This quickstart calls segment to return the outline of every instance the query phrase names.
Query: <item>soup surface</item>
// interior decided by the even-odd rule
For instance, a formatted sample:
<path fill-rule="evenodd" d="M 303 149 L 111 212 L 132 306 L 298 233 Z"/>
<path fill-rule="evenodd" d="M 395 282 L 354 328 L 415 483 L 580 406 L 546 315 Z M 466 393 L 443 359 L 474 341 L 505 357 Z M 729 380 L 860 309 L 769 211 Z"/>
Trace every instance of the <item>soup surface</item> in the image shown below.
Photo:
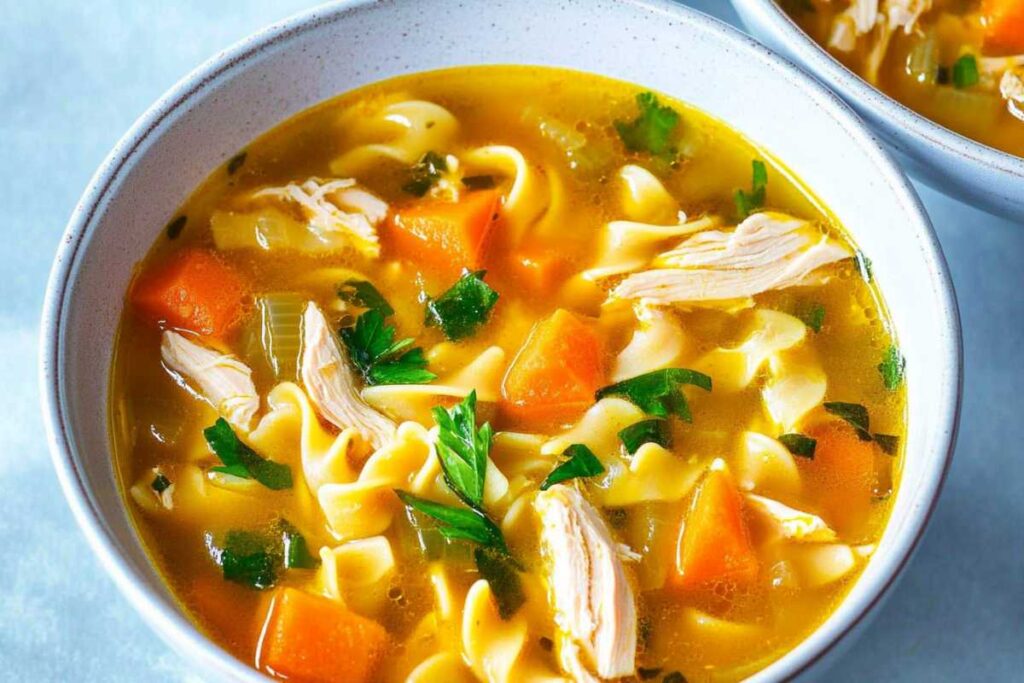
<path fill-rule="evenodd" d="M 677 101 L 619 82 L 575 72 L 523 67 L 482 67 L 421 74 L 364 87 L 300 114 L 251 144 L 210 176 L 167 224 L 129 289 L 114 362 L 111 421 L 126 498 L 149 552 L 195 623 L 237 658 L 271 675 L 309 681 L 736 680 L 784 655 L 829 616 L 870 558 L 890 511 L 905 428 L 903 366 L 866 258 L 820 204 L 784 167 L 728 127 Z"/>
<path fill-rule="evenodd" d="M 945 127 L 990 146 L 1018 156 L 1024 156 L 1024 0 L 787 0 L 779 2 L 803 29 L 843 63 L 890 96 Z"/>

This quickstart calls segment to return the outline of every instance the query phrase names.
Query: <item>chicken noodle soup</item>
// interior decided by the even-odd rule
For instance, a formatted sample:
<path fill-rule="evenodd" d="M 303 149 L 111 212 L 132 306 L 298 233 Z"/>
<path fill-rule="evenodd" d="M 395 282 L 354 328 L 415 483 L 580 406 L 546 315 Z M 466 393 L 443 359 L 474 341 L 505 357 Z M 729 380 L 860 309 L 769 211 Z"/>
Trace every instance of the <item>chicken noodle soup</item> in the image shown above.
<path fill-rule="evenodd" d="M 938 123 L 975 140 L 1017 156 L 1024 156 L 1024 0 L 780 0 L 780 4 L 813 38 L 854 71 L 892 97 Z"/>
<path fill-rule="evenodd" d="M 889 514 L 905 430 L 904 364 L 864 257 L 823 206 L 778 162 L 720 122 L 663 95 L 595 76 L 543 68 L 481 67 L 417 75 L 368 86 L 304 112 L 254 142 L 212 174 L 176 214 L 138 270 L 127 297 L 113 371 L 112 422 L 127 500 L 145 543 L 184 608 L 213 640 L 262 672 L 299 681 L 730 680 L 747 676 L 784 654 L 828 617 L 869 560 Z"/>

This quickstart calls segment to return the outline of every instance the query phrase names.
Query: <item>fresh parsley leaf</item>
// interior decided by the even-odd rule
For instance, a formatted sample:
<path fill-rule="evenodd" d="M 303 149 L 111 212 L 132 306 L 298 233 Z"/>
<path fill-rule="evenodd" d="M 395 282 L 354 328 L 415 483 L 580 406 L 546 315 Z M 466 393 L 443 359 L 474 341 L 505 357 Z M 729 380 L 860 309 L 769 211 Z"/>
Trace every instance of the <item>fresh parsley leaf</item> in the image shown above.
<path fill-rule="evenodd" d="M 959 57 L 954 63 L 952 69 L 952 81 L 954 86 L 958 89 L 963 89 L 978 84 L 980 77 L 977 61 L 975 56 L 971 54 L 966 54 Z"/>
<path fill-rule="evenodd" d="M 247 151 L 242 151 L 231 158 L 228 162 L 226 168 L 228 175 L 234 175 L 244 164 L 247 158 Z"/>
<path fill-rule="evenodd" d="M 873 274 L 872 261 L 862 251 L 857 250 L 854 257 L 855 263 L 857 268 L 865 282 L 870 284 L 873 280 Z"/>
<path fill-rule="evenodd" d="M 254 532 L 233 530 L 227 533 L 223 548 L 219 554 L 219 563 L 222 569 L 223 578 L 259 590 L 264 590 L 273 586 L 277 580 L 277 560 L 265 537 Z"/>
<path fill-rule="evenodd" d="M 426 369 L 427 363 L 421 348 L 409 348 L 413 342 L 412 338 L 394 342 L 395 328 L 385 323 L 384 316 L 380 310 L 372 308 L 360 315 L 353 327 L 341 329 L 340 335 L 347 348 L 352 362 L 369 385 L 391 384 L 415 384 L 426 383 L 436 379 L 436 375 Z"/>
<path fill-rule="evenodd" d="M 826 309 L 821 303 L 814 303 L 809 306 L 800 308 L 797 315 L 806 325 L 816 333 L 820 333 L 822 327 L 826 316 Z"/>
<path fill-rule="evenodd" d="M 464 176 L 461 181 L 464 186 L 470 190 L 489 189 L 495 187 L 495 181 L 493 176 L 489 175 Z"/>
<path fill-rule="evenodd" d="M 555 484 L 574 478 L 595 476 L 604 473 L 605 469 L 600 461 L 586 445 L 577 443 L 569 446 L 563 453 L 568 459 L 556 466 L 540 485 L 540 490 L 546 490 Z"/>
<path fill-rule="evenodd" d="M 871 436 L 869 430 L 869 415 L 867 410 L 863 405 L 850 403 L 838 402 L 826 402 L 822 405 L 827 412 L 844 420 L 854 428 L 859 438 L 864 441 L 871 441 Z"/>
<path fill-rule="evenodd" d="M 737 189 L 734 195 L 734 200 L 739 218 L 744 219 L 757 210 L 763 208 L 766 199 L 767 171 L 765 164 L 760 160 L 754 159 L 752 163 L 752 179 L 751 192 L 747 193 L 743 190 Z"/>
<path fill-rule="evenodd" d="M 338 287 L 337 295 L 344 301 L 367 309 L 379 311 L 383 317 L 387 317 L 393 315 L 395 311 L 380 292 L 368 281 L 350 279 Z"/>
<path fill-rule="evenodd" d="M 187 222 L 187 215 L 180 215 L 174 219 L 166 226 L 165 230 L 168 240 L 174 240 L 178 238 L 182 232 Z"/>
<path fill-rule="evenodd" d="M 669 162 L 675 161 L 678 153 L 672 139 L 675 131 L 680 122 L 680 114 L 670 107 L 660 105 L 656 96 L 650 92 L 642 92 L 635 97 L 640 111 L 640 115 L 631 122 L 615 121 L 614 126 L 620 138 L 630 152 L 645 152 Z"/>
<path fill-rule="evenodd" d="M 466 270 L 457 282 L 437 299 L 428 299 L 426 303 L 426 325 L 440 327 L 447 338 L 454 341 L 465 338 L 473 334 L 479 326 L 486 322 L 500 295 L 483 281 L 486 271 L 471 272 Z"/>
<path fill-rule="evenodd" d="M 428 151 L 421 158 L 410 170 L 410 180 L 402 187 L 403 191 L 418 197 L 423 197 L 440 178 L 442 173 L 447 170 L 447 163 L 444 156 L 432 151 Z"/>
<path fill-rule="evenodd" d="M 489 583 L 500 617 L 504 620 L 510 619 L 526 600 L 519 577 L 515 561 L 509 555 L 487 548 L 477 548 L 474 552 L 474 557 L 480 576 Z"/>
<path fill-rule="evenodd" d="M 282 560 L 283 566 L 287 569 L 298 568 L 309 569 L 319 566 L 319 560 L 311 554 L 305 537 L 291 524 L 283 518 L 277 521 L 276 529 L 280 537 Z"/>
<path fill-rule="evenodd" d="M 157 494 L 161 494 L 171 486 L 172 482 L 162 473 L 157 473 L 150 485 L 152 490 Z"/>
<path fill-rule="evenodd" d="M 438 521 L 438 529 L 445 538 L 468 540 L 488 548 L 492 548 L 504 554 L 508 554 L 508 549 L 500 529 L 483 513 L 478 510 L 469 508 L 458 508 L 427 500 L 405 491 L 396 489 L 395 492 L 405 505 Z"/>
<path fill-rule="evenodd" d="M 653 416 L 664 418 L 675 415 L 686 422 L 692 422 L 692 416 L 681 387 L 688 384 L 710 391 L 712 386 L 712 380 L 708 375 L 692 370 L 680 368 L 669 368 L 646 373 L 603 388 L 596 392 L 596 399 L 614 395 L 621 395 L 639 407 L 646 413 Z"/>
<path fill-rule="evenodd" d="M 437 454 L 440 461 L 446 482 L 453 492 L 468 505 L 482 511 L 486 467 L 493 433 L 490 424 L 486 423 L 477 430 L 476 425 L 476 394 L 475 389 L 461 402 L 449 410 L 439 406 L 433 408 L 433 415 L 439 430 L 436 445 Z"/>
<path fill-rule="evenodd" d="M 662 418 L 655 418 L 635 423 L 621 430 L 618 435 L 629 454 L 634 454 L 644 443 L 655 443 L 666 448 L 671 447 L 672 443 L 671 433 L 668 421 Z"/>
<path fill-rule="evenodd" d="M 881 362 L 878 364 L 877 368 L 881 376 L 885 388 L 892 391 L 898 388 L 904 379 L 905 359 L 895 345 L 890 345 L 886 351 Z"/>
<path fill-rule="evenodd" d="M 803 434 L 795 433 L 789 433 L 778 436 L 778 441 L 781 443 L 794 455 L 810 459 L 814 458 L 816 447 L 816 440 Z"/>
<path fill-rule="evenodd" d="M 254 479 L 268 488 L 274 490 L 288 489 L 292 487 L 292 474 L 290 468 L 286 465 L 262 458 L 238 438 L 227 421 L 219 417 L 214 425 L 204 430 L 204 436 L 210 448 L 225 465 L 212 468 L 212 471 L 220 472 L 238 477 Z"/>
<path fill-rule="evenodd" d="M 899 437 L 892 435 L 876 433 L 873 436 L 874 440 L 885 454 L 892 456 L 897 454 L 899 447 Z"/>

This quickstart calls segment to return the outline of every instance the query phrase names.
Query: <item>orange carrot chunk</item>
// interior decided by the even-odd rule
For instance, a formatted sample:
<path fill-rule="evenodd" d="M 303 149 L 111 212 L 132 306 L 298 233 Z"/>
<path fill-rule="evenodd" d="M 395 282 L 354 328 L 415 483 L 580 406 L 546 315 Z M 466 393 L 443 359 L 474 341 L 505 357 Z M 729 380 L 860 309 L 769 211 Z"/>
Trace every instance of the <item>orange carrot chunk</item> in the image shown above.
<path fill-rule="evenodd" d="M 875 446 L 873 442 L 861 440 L 852 426 L 840 420 L 832 420 L 812 426 L 806 434 L 817 441 L 813 459 L 795 458 L 806 483 L 808 492 L 819 505 L 826 520 L 842 534 L 856 534 L 869 514 L 875 479 Z"/>
<path fill-rule="evenodd" d="M 366 683 L 371 680 L 386 652 L 389 639 L 386 630 L 376 622 L 356 614 L 337 602 L 292 588 L 279 588 L 269 610 L 259 648 L 260 666 L 274 674 L 307 683 L 342 681 L 349 683 Z"/>
<path fill-rule="evenodd" d="M 459 202 L 432 200 L 421 202 L 393 213 L 386 230 L 386 239 L 391 248 L 402 258 L 446 272 L 459 273 L 464 267 L 475 271 L 483 265 L 486 243 L 498 214 L 500 195 L 497 191 L 479 191 L 466 194 Z"/>
<path fill-rule="evenodd" d="M 209 336 L 220 337 L 231 331 L 242 319 L 249 289 L 244 279 L 234 270 L 223 263 L 211 252 L 199 249 L 188 249 L 172 257 L 169 261 L 146 272 L 134 283 L 130 297 L 136 311 L 148 321 Z"/>
<path fill-rule="evenodd" d="M 983 22 L 985 27 L 984 50 L 986 54 L 995 55 L 1010 55 L 1024 53 L 1024 0 L 983 0 L 982 5 Z"/>
<path fill-rule="evenodd" d="M 594 394 L 604 381 L 604 364 L 602 343 L 595 330 L 574 314 L 560 308 L 550 317 L 536 324 L 505 375 L 502 391 L 503 395 L 502 408 L 510 416 L 528 421 L 549 423 L 569 421 L 577 417 L 595 402 Z"/>
<path fill-rule="evenodd" d="M 730 473 L 723 469 L 712 469 L 706 475 L 697 492 L 690 511 L 683 524 L 677 545 L 676 572 L 669 578 L 673 586 L 685 590 L 705 589 L 720 583 L 747 586 L 756 580 L 759 572 L 759 561 L 751 542 L 749 531 L 743 517 L 743 503 L 741 495 Z"/>
<path fill-rule="evenodd" d="M 544 292 L 549 291 L 565 276 L 568 263 L 562 254 L 550 249 L 532 249 L 527 247 L 518 255 L 513 257 L 512 270 L 518 281 L 537 292 Z"/>

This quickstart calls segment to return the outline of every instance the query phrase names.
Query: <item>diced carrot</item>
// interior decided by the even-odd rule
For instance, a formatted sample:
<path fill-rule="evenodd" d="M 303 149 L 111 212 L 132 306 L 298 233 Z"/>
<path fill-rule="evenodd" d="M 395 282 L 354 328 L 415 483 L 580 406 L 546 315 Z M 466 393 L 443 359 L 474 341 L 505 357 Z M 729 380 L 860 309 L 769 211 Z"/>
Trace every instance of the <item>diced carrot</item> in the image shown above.
<path fill-rule="evenodd" d="M 564 276 L 567 264 L 566 259 L 560 254 L 550 250 L 528 249 L 522 253 L 513 257 L 512 268 L 517 279 L 531 289 L 538 292 L 549 291 Z"/>
<path fill-rule="evenodd" d="M 143 273 L 134 283 L 130 298 L 136 310 L 145 320 L 205 335 L 220 337 L 232 330 L 243 318 L 249 287 L 243 278 L 233 269 L 223 263 L 211 252 L 199 249 L 188 249 L 175 255 L 169 261 Z"/>
<path fill-rule="evenodd" d="M 498 215 L 500 195 L 496 190 L 470 192 L 457 202 L 429 200 L 398 210 L 391 215 L 385 235 L 388 244 L 399 256 L 445 272 L 459 273 L 465 268 L 476 270 L 482 266 L 488 239 Z"/>
<path fill-rule="evenodd" d="M 184 588 L 184 594 L 189 605 L 197 615 L 201 615 L 207 626 L 218 632 L 227 640 L 254 644 L 259 634 L 259 623 L 254 623 L 255 619 L 239 619 L 239 613 L 242 608 L 248 615 L 251 608 L 253 615 L 266 608 L 266 595 L 247 589 L 236 583 L 225 581 L 218 570 L 215 576 L 213 573 L 199 575 Z"/>
<path fill-rule="evenodd" d="M 861 440 L 852 426 L 840 420 L 831 420 L 814 425 L 806 430 L 806 434 L 817 441 L 814 458 L 795 458 L 804 479 L 808 493 L 818 504 L 826 520 L 841 533 L 856 533 L 869 514 L 874 482 L 875 445 L 870 441 Z"/>
<path fill-rule="evenodd" d="M 294 680 L 311 683 L 342 681 L 349 683 L 366 683 L 370 681 L 386 652 L 389 640 L 386 630 L 377 622 L 354 613 L 336 601 L 292 588 L 279 588 L 276 593 L 268 613 L 259 647 L 260 666 L 273 673 Z"/>
<path fill-rule="evenodd" d="M 678 541 L 676 559 L 676 571 L 670 575 L 670 585 L 683 590 L 713 589 L 718 585 L 748 586 L 756 580 L 759 572 L 759 561 L 751 542 L 750 534 L 743 516 L 743 499 L 732 476 L 726 469 L 710 469 L 695 495 L 689 514 L 685 517 Z"/>
<path fill-rule="evenodd" d="M 512 417 L 535 423 L 552 423 L 572 420 L 594 403 L 594 395 L 604 380 L 603 345 L 596 331 L 577 316 L 560 308 L 548 318 L 536 324 L 505 375 L 502 390 L 502 411 Z"/>
<path fill-rule="evenodd" d="M 982 5 L 983 22 L 985 27 L 984 52 L 991 55 L 1011 55 L 1024 53 L 1024 0 L 983 0 Z"/>

